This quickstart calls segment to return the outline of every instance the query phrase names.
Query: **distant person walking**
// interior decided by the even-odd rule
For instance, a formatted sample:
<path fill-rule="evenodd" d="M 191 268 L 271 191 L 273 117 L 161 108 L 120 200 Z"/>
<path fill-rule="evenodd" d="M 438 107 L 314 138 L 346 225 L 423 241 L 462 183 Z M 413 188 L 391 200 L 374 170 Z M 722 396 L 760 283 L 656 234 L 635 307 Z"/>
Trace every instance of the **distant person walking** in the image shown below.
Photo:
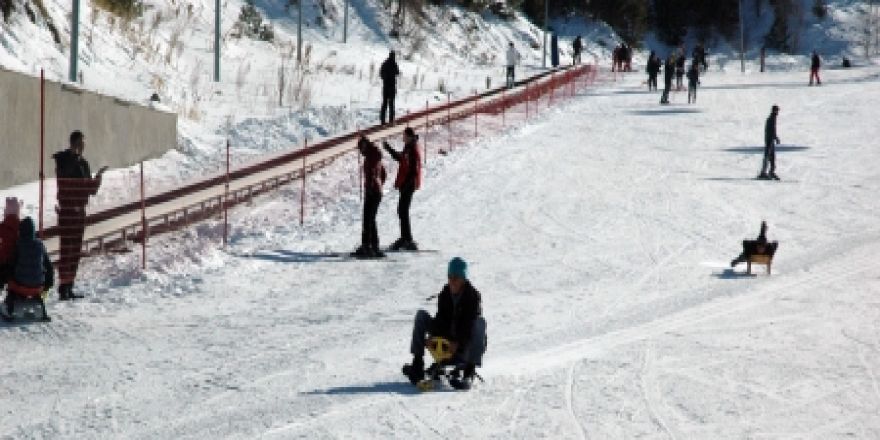
<path fill-rule="evenodd" d="M 669 104 L 669 94 L 672 87 L 672 83 L 674 75 L 675 69 L 675 58 L 674 54 L 669 54 L 665 62 L 664 69 L 664 90 L 662 94 L 660 104 Z"/>
<path fill-rule="evenodd" d="M 687 73 L 688 85 L 688 103 L 696 103 L 698 85 L 700 84 L 699 77 L 700 73 L 699 70 L 699 66 L 696 62 L 692 62 L 690 68 Z"/>
<path fill-rule="evenodd" d="M 813 50 L 811 58 L 811 67 L 809 85 L 813 87 L 814 79 L 815 79 L 817 85 L 821 85 L 821 81 L 819 73 L 821 66 L 821 60 L 817 52 Z"/>
<path fill-rule="evenodd" d="M 573 42 L 572 49 L 573 47 L 573 59 L 572 61 L 573 65 L 579 65 L 581 62 L 581 55 L 583 48 L 583 43 L 582 38 L 579 34 Z"/>
<path fill-rule="evenodd" d="M 683 49 L 680 49 L 677 55 L 675 64 L 676 68 L 675 72 L 676 80 L 676 88 L 679 92 L 684 89 L 684 85 L 683 80 L 685 73 L 686 58 L 685 58 Z"/>
<path fill-rule="evenodd" d="M 506 84 L 508 88 L 514 87 L 515 82 L 515 68 L 517 64 L 521 58 L 519 54 L 514 47 L 513 42 L 510 42 L 508 47 L 506 51 Z"/>
<path fill-rule="evenodd" d="M 647 64 L 646 71 L 648 75 L 648 85 L 649 91 L 658 91 L 658 86 L 657 79 L 660 72 L 662 68 L 662 62 L 655 52 L 651 51 Z"/>
<path fill-rule="evenodd" d="M 96 194 L 102 182 L 102 176 L 108 167 L 102 167 L 93 178 L 88 161 L 83 156 L 86 141 L 81 131 L 73 131 L 69 138 L 69 148 L 52 155 L 56 162 L 59 242 L 58 281 L 58 291 L 60 301 L 78 299 L 83 297 L 73 291 L 81 255 L 86 215 L 86 206 L 90 197 Z"/>
<path fill-rule="evenodd" d="M 775 160 L 775 155 L 776 147 L 780 142 L 777 132 L 777 119 L 780 108 L 776 105 L 771 108 L 771 112 L 766 121 L 765 126 L 765 145 L 763 161 L 761 172 L 758 176 L 759 179 L 769 179 L 780 180 L 775 172 L 776 165 Z M 769 175 L 766 171 L 769 163 Z"/>
<path fill-rule="evenodd" d="M 388 123 L 393 124 L 395 117 L 395 108 L 396 84 L 397 78 L 400 74 L 399 68 L 395 59 L 395 53 L 392 49 L 389 54 L 388 58 L 383 62 L 380 68 L 380 77 L 383 83 L 382 96 L 382 104 L 380 112 L 380 120 L 382 125 L 386 125 L 386 111 L 388 114 Z"/>
<path fill-rule="evenodd" d="M 551 36 L 550 47 L 551 65 L 555 68 L 559 66 L 560 62 L 559 54 L 558 37 L 554 32 Z"/>
<path fill-rule="evenodd" d="M 362 236 L 361 245 L 352 255 L 359 258 L 381 258 L 385 256 L 379 246 L 379 239 L 376 218 L 383 194 L 382 190 L 386 179 L 386 171 L 382 163 L 382 155 L 381 150 L 364 136 L 360 137 L 357 148 L 364 157 L 363 169 L 364 203 L 362 225 Z"/>
<path fill-rule="evenodd" d="M 409 212 L 414 192 L 420 188 L 422 176 L 421 171 L 421 155 L 418 144 L 418 137 L 410 126 L 404 130 L 404 149 L 400 152 L 393 150 L 387 142 L 383 144 L 385 149 L 399 164 L 398 170 L 394 185 L 400 192 L 398 211 L 400 222 L 401 236 L 388 248 L 393 251 L 404 250 L 414 251 L 419 250 L 412 236 Z"/>

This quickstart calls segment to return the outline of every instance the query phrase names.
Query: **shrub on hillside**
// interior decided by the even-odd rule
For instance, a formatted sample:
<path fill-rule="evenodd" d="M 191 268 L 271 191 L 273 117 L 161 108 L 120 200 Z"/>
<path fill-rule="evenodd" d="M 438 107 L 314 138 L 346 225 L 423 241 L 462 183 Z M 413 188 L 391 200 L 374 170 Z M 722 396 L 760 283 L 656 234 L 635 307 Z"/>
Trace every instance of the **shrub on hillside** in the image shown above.
<path fill-rule="evenodd" d="M 2 13 L 3 21 L 7 23 L 11 14 L 14 9 L 13 0 L 0 0 L 0 13 Z"/>
<path fill-rule="evenodd" d="M 118 16 L 124 19 L 130 20 L 140 16 L 143 11 L 143 5 L 141 1 L 137 0 L 94 0 L 94 4 L 98 7 Z"/>
<path fill-rule="evenodd" d="M 263 19 L 259 12 L 255 6 L 253 0 L 248 0 L 246 4 L 242 6 L 237 22 L 234 25 L 234 30 L 233 35 L 239 37 L 243 37 L 255 38 L 264 41 L 270 42 L 274 41 L 274 30 L 271 23 L 263 23 Z"/>

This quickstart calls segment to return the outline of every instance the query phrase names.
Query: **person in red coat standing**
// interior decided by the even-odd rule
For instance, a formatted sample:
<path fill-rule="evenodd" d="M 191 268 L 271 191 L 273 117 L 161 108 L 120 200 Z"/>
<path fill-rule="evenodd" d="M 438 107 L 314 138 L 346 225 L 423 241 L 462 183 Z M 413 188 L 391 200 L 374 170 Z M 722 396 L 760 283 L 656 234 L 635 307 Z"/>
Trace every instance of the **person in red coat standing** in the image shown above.
<path fill-rule="evenodd" d="M 358 258 L 381 258 L 385 256 L 379 246 L 379 238 L 376 223 L 376 218 L 382 198 L 383 188 L 386 178 L 386 171 L 382 163 L 382 155 L 381 150 L 364 136 L 361 136 L 358 142 L 358 149 L 364 157 L 363 171 L 364 179 L 364 204 L 361 246 L 351 255 Z"/>
<path fill-rule="evenodd" d="M 421 155 L 418 143 L 419 138 L 411 127 L 407 127 L 404 131 L 404 149 L 400 152 L 394 150 L 385 141 L 384 146 L 394 160 L 400 162 L 395 182 L 395 188 L 399 190 L 400 194 L 398 213 L 400 219 L 401 237 L 393 243 L 389 249 L 395 251 L 401 250 L 416 251 L 418 247 L 412 236 L 409 212 L 414 192 L 420 188 L 422 178 Z"/>
<path fill-rule="evenodd" d="M 3 220 L 0 224 L 0 292 L 2 290 L 12 274 L 12 263 L 19 231 L 21 202 L 16 198 L 11 197 L 6 199 L 6 203 Z"/>

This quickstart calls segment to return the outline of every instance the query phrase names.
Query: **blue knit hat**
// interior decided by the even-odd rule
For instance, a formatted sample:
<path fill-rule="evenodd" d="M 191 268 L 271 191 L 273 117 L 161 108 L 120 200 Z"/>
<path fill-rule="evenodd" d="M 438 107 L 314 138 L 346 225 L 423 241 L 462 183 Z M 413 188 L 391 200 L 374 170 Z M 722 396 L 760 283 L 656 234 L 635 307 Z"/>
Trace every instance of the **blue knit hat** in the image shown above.
<path fill-rule="evenodd" d="M 467 279 L 467 264 L 461 257 L 456 257 L 449 261 L 448 268 L 448 277 L 456 277 L 464 279 Z"/>

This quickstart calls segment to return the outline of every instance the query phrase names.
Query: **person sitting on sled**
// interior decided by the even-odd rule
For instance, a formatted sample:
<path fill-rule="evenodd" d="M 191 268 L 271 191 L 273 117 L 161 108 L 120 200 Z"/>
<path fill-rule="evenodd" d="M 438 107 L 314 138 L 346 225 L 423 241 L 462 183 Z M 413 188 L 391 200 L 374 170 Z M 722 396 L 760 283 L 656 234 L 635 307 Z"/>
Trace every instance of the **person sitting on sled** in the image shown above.
<path fill-rule="evenodd" d="M 9 279 L 8 291 L 5 301 L 6 310 L 3 318 L 10 321 L 13 317 L 16 302 L 21 298 L 34 298 L 40 303 L 43 320 L 49 321 L 42 294 L 54 285 L 54 277 L 53 268 L 44 244 L 36 235 L 34 222 L 29 216 L 20 221 L 19 235 L 14 252 L 12 267 L 12 275 Z"/>
<path fill-rule="evenodd" d="M 21 207 L 21 203 L 17 198 L 9 197 L 6 201 L 3 220 L 0 224 L 0 291 L 2 291 L 9 278 L 11 278 L 13 269 L 12 261 L 19 232 L 19 227 L 20 221 L 19 214 Z"/>
<path fill-rule="evenodd" d="M 463 375 L 460 379 L 450 380 L 450 385 L 457 389 L 465 390 L 469 389 L 476 374 L 475 367 L 480 366 L 486 347 L 486 322 L 482 316 L 481 296 L 467 278 L 467 263 L 457 256 L 448 263 L 448 283 L 443 288 L 438 297 L 438 310 L 436 316 L 432 317 L 428 312 L 422 309 L 416 313 L 411 343 L 412 363 L 405 366 L 404 372 L 414 386 L 424 379 L 425 373 L 424 355 L 426 346 L 430 341 L 427 336 L 444 338 L 451 341 L 454 358 L 463 364 Z"/>
<path fill-rule="evenodd" d="M 766 247 L 768 243 L 766 236 L 767 229 L 767 225 L 765 221 L 762 221 L 761 224 L 759 236 L 754 241 L 746 240 L 743 241 L 743 252 L 738 257 L 731 261 L 731 268 L 734 268 L 736 265 L 747 261 L 751 254 L 750 250 L 755 251 L 758 253 L 762 253 Z"/>

